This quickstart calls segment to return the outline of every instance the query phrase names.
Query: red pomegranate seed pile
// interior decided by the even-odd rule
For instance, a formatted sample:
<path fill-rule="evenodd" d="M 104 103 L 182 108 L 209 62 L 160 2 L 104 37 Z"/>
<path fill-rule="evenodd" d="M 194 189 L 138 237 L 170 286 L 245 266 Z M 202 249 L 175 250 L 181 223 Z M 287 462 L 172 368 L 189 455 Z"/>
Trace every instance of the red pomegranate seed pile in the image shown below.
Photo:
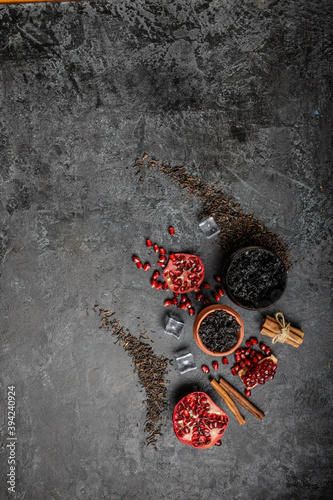
<path fill-rule="evenodd" d="M 255 370 L 251 369 L 247 371 L 246 375 L 243 376 L 242 379 L 243 382 L 246 387 L 253 387 L 259 384 L 263 384 L 274 378 L 276 369 L 277 369 L 277 364 L 270 359 L 264 359 L 262 363 L 259 364 Z"/>
<path fill-rule="evenodd" d="M 174 306 L 182 310 L 187 311 L 190 316 L 195 316 L 195 309 L 183 286 L 179 286 L 178 290 L 173 292 L 173 297 L 164 300 L 164 307 L 169 307 Z M 173 263 L 177 264 L 178 260 L 174 252 L 167 253 L 165 249 L 158 244 L 153 242 L 150 238 L 146 238 L 145 244 L 146 248 L 158 255 L 157 266 L 163 270 L 170 259 Z M 211 286 L 208 282 L 204 282 L 201 286 L 198 281 L 198 286 L 194 291 L 196 300 L 205 306 L 211 305 L 211 300 L 205 296 L 203 292 L 211 290 Z M 159 270 L 155 270 L 150 279 L 151 288 L 158 290 L 170 290 L 170 288 Z M 214 278 L 218 285 L 215 290 L 211 294 L 211 298 L 217 302 L 225 294 L 220 285 L 222 279 L 218 274 Z M 182 273 L 181 266 L 191 266 L 199 276 L 200 270 L 200 266 L 199 259 L 195 256 L 192 257 L 193 262 L 180 262 L 178 273 Z M 152 264 L 147 261 L 144 264 L 137 255 L 133 255 L 132 260 L 138 269 L 143 269 L 146 273 L 152 268 Z M 195 285 L 196 276 L 189 274 L 190 283 Z M 171 225 L 168 230 L 169 235 L 175 235 L 175 230 Z M 179 276 L 174 276 L 172 280 L 177 280 Z M 198 263 L 195 262 L 197 258 Z M 196 270 L 196 263 L 198 268 Z"/>
<path fill-rule="evenodd" d="M 252 337 L 246 342 L 246 347 L 241 347 L 235 351 L 235 363 L 230 372 L 234 375 L 239 375 L 246 388 L 245 393 L 246 396 L 251 396 L 251 389 L 258 385 L 262 385 L 274 378 L 277 367 L 277 360 L 271 353 L 271 349 L 262 342 L 259 345 L 262 353 L 252 348 L 259 342 L 256 338 Z"/>

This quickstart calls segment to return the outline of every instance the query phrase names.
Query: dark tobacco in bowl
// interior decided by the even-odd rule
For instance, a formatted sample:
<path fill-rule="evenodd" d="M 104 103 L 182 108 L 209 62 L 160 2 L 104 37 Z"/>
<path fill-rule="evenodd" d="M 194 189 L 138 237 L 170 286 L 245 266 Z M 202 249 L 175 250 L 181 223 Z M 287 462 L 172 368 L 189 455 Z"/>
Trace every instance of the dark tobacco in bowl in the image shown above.
<path fill-rule="evenodd" d="M 224 352 L 234 347 L 237 342 L 237 333 L 241 327 L 234 316 L 222 310 L 218 310 L 207 315 L 201 322 L 198 333 L 201 340 L 207 349 L 213 352 Z"/>
<path fill-rule="evenodd" d="M 262 249 L 249 249 L 239 254 L 231 264 L 227 272 L 227 285 L 229 292 L 238 303 L 242 306 L 253 309 L 257 309 L 266 307 L 270 305 L 280 298 L 284 290 L 286 281 L 286 273 L 284 265 L 278 257 L 269 251 Z"/>

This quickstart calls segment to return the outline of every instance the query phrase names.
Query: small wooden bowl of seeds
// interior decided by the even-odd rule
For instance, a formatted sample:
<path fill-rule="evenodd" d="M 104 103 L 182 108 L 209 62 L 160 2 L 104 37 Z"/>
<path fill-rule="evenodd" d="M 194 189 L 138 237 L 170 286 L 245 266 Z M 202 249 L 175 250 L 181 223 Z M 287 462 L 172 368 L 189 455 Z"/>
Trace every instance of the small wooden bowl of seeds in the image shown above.
<path fill-rule="evenodd" d="M 193 325 L 193 332 L 194 338 L 199 348 L 207 354 L 214 356 L 227 356 L 236 350 L 242 342 L 244 335 L 244 324 L 239 314 L 233 308 L 220 304 L 215 304 L 207 307 L 198 314 Z"/>

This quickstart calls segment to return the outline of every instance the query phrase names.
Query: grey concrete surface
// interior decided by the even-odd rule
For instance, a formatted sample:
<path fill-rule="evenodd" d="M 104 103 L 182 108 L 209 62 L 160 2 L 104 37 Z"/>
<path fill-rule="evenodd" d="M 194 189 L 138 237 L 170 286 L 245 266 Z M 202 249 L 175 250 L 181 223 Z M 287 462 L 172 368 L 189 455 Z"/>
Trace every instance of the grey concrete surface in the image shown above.
<path fill-rule="evenodd" d="M 332 257 L 331 206 L 332 110 L 332 2 L 321 0 L 176 1 L 121 0 L 71 3 L 0 6 L 1 270 L 1 460 L 0 497 L 30 500 L 138 500 L 329 499 L 332 491 L 331 376 L 332 339 L 331 290 Z M 99 318 L 92 309 L 95 303 L 116 312 L 116 317 L 135 336 L 145 327 L 155 352 L 173 359 L 181 349 L 192 351 L 198 365 L 211 360 L 198 349 L 191 334 L 193 319 L 184 313 L 187 331 L 181 341 L 163 335 L 163 294 L 149 288 L 146 275 L 132 267 L 131 254 L 145 251 L 143 243 L 147 236 L 168 246 L 167 228 L 171 222 L 177 230 L 172 249 L 189 249 L 203 258 L 209 278 L 221 268 L 223 251 L 198 231 L 199 202 L 154 169 L 143 171 L 141 183 L 133 168 L 134 160 L 146 153 L 176 165 L 183 165 L 210 184 L 217 182 L 248 211 L 252 211 L 289 245 L 294 260 L 285 294 L 270 314 L 282 309 L 288 320 L 305 330 L 305 342 L 298 350 L 280 344 L 273 348 L 280 362 L 275 380 L 253 391 L 252 401 L 267 414 L 261 423 L 248 414 L 246 425 L 240 426 L 212 389 L 200 370 L 181 376 L 173 366 L 168 374 L 168 409 L 164 415 L 164 431 L 155 448 L 145 446 L 143 395 L 129 357 L 100 326 Z M 181 445 L 173 435 L 171 415 L 180 390 L 203 389 L 229 413 L 230 422 L 221 447 L 203 451 Z M 16 496 L 8 493 L 7 386 L 16 387 Z M 246 337 L 258 333 L 262 314 L 234 308 L 243 316 Z M 226 366 L 218 372 L 236 385 Z"/>

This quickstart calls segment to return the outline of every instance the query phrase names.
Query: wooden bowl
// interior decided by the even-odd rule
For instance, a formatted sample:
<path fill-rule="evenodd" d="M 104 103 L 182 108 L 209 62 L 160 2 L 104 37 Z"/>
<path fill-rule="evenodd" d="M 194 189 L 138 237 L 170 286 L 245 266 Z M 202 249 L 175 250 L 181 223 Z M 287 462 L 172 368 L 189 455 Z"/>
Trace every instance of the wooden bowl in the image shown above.
<path fill-rule="evenodd" d="M 230 307 L 220 304 L 215 304 L 207 307 L 200 312 L 197 316 L 194 322 L 193 328 L 193 332 L 194 338 L 198 346 L 201 350 L 207 354 L 217 357 L 227 356 L 236 350 L 240 345 L 243 339 L 244 335 L 244 325 L 242 320 L 239 314 L 235 310 Z M 235 317 L 236 321 L 239 323 L 240 327 L 239 331 L 237 333 L 237 342 L 234 347 L 226 351 L 222 352 L 217 352 L 211 351 L 205 347 L 199 336 L 199 329 L 202 321 L 207 315 L 212 313 L 217 310 L 222 310 L 226 312 Z"/>

